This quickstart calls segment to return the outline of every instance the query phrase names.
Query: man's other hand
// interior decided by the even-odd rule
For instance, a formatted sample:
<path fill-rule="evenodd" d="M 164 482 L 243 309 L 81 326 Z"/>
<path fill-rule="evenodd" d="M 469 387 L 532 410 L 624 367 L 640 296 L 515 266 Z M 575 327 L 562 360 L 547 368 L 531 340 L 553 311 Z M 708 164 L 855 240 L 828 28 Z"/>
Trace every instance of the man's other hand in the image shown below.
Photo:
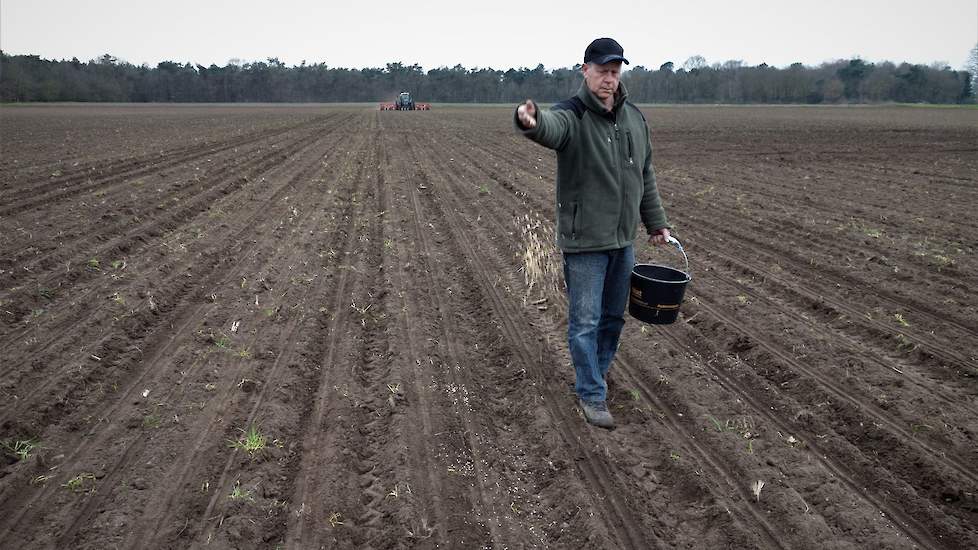
<path fill-rule="evenodd" d="M 536 119 L 536 109 L 534 103 L 530 100 L 526 100 L 526 102 L 518 107 L 517 113 L 520 122 L 525 128 L 530 129 L 535 128 L 537 124 Z"/>
<path fill-rule="evenodd" d="M 650 234 L 649 243 L 653 245 L 657 245 L 666 244 L 669 236 L 670 238 L 670 232 L 668 228 L 661 228 Z"/>

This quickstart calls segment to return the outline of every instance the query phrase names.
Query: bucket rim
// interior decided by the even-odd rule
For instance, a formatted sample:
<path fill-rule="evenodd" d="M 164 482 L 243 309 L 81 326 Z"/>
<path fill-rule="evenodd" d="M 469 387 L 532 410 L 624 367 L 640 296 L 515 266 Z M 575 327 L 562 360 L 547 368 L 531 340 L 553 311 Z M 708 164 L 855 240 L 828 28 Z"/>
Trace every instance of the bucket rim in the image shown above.
<path fill-rule="evenodd" d="M 632 275 L 644 280 L 654 282 L 668 284 L 685 284 L 691 281 L 691 275 L 687 272 L 673 267 L 660 264 L 642 263 L 633 265 Z M 663 280 L 641 274 L 636 272 L 635 268 L 640 266 L 647 266 L 665 269 L 680 273 L 685 276 L 685 280 L 678 281 L 672 280 Z"/>

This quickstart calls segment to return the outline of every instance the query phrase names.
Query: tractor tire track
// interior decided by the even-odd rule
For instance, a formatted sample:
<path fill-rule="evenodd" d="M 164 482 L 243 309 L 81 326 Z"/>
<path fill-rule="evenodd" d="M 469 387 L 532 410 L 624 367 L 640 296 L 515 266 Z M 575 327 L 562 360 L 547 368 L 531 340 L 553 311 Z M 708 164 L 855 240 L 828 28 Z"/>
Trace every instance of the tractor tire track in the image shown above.
<path fill-rule="evenodd" d="M 552 383 L 546 380 L 533 351 L 538 346 L 525 340 L 525 333 L 516 326 L 514 319 L 520 317 L 519 313 L 489 280 L 484 270 L 477 267 L 485 255 L 477 253 L 475 247 L 469 240 L 470 231 L 466 231 L 454 211 L 447 209 L 442 213 L 475 276 L 499 318 L 500 327 L 528 372 L 533 372 L 536 379 L 540 381 L 548 407 L 558 423 L 557 427 L 565 444 L 574 450 L 573 454 L 583 455 L 585 459 L 574 464 L 591 492 L 605 504 L 597 511 L 604 516 L 606 523 L 614 528 L 613 535 L 619 537 L 618 544 L 629 548 L 646 548 L 650 546 L 662 546 L 659 541 L 648 538 L 650 534 L 641 531 L 630 510 L 617 496 L 621 491 L 612 487 L 601 473 L 608 470 L 607 464 L 580 441 L 592 439 L 576 426 L 580 426 L 582 420 L 571 416 L 566 408 L 551 405 L 560 401 L 556 397 Z M 429 173 L 425 173 L 425 179 L 447 189 L 459 186 L 449 177 L 436 177 Z M 460 208 L 452 190 L 439 195 L 455 208 Z"/>

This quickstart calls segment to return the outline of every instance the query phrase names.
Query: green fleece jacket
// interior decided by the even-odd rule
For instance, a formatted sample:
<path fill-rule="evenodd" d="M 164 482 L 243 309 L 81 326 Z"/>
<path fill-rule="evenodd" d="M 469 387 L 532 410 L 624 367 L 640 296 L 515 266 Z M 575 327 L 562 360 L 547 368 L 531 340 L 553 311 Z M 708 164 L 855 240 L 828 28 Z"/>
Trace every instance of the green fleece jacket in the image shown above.
<path fill-rule="evenodd" d="M 628 101 L 626 87 L 620 83 L 612 111 L 607 110 L 602 103 L 583 83 L 576 96 L 555 105 L 548 111 L 537 109 L 535 129 L 524 128 L 514 113 L 516 126 L 525 136 L 557 153 L 557 243 L 563 252 L 601 251 L 622 248 L 631 244 L 636 238 L 639 219 L 649 233 L 669 226 L 656 185 L 652 161 L 650 134 L 645 118 L 636 106 Z"/>

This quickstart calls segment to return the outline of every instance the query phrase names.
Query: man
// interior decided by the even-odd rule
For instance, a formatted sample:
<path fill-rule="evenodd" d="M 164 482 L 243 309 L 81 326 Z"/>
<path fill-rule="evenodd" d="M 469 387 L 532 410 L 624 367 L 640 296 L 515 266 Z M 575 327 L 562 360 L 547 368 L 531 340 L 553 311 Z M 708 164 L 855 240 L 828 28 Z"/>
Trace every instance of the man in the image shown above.
<path fill-rule="evenodd" d="M 620 80 L 622 63 L 627 64 L 622 47 L 612 38 L 598 38 L 586 48 L 582 70 L 584 80 L 576 96 L 555 105 L 548 111 L 540 111 L 531 99 L 517 108 L 515 119 L 518 128 L 526 137 L 557 152 L 557 243 L 563 252 L 565 281 L 569 298 L 568 317 L 568 341 L 576 375 L 575 389 L 587 422 L 605 428 L 614 429 L 614 420 L 606 404 L 606 377 L 616 351 L 624 320 L 634 259 L 633 245 L 639 219 L 648 231 L 651 244 L 663 244 L 669 236 L 669 227 L 656 186 L 652 163 L 650 133 L 644 116 L 627 98 L 627 92 Z"/>

